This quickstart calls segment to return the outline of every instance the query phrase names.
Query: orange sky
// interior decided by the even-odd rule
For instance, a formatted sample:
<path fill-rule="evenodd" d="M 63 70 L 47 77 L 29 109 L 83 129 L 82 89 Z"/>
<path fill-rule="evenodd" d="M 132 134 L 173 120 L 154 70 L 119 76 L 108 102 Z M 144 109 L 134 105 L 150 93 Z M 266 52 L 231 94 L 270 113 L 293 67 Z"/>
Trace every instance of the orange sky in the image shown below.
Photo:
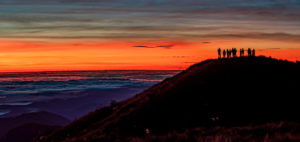
<path fill-rule="evenodd" d="M 275 58 L 291 60 L 292 61 L 300 60 L 300 51 L 297 42 L 280 42 L 256 40 L 240 40 L 234 39 L 201 41 L 175 42 L 170 41 L 166 42 L 161 42 L 153 41 L 149 42 L 115 41 L 107 41 L 103 42 L 91 41 L 79 43 L 71 41 L 65 42 L 60 41 L 53 43 L 32 41 L 28 40 L 20 41 L 21 40 L 2 39 L 1 42 L 0 64 L 1 68 L 1 72 L 37 71 L 62 70 L 149 70 L 173 70 L 184 69 L 193 64 L 210 58 L 217 58 L 217 48 L 230 48 L 234 47 L 239 48 L 249 48 L 256 47 L 257 55 L 271 56 Z"/>
<path fill-rule="evenodd" d="M 116 0 L 111 1 L 93 0 L 5 0 L 0 2 L 0 72 L 60 70 L 135 70 L 139 69 L 152 70 L 173 70 L 184 69 L 193 64 L 211 58 L 217 58 L 217 48 L 255 48 L 258 55 L 271 56 L 275 58 L 293 61 L 300 60 L 300 2 L 296 0 L 281 1 L 277 0 L 189 0 Z"/>

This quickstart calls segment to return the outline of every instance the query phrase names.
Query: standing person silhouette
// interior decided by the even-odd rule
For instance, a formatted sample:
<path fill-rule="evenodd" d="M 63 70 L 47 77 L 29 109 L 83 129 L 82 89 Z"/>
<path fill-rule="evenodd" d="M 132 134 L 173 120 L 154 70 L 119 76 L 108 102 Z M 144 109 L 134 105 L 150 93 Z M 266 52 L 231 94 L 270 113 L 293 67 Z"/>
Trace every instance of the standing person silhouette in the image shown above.
<path fill-rule="evenodd" d="M 227 57 L 226 56 L 226 52 L 224 48 L 223 53 L 223 58 Z"/>
<path fill-rule="evenodd" d="M 251 57 L 251 50 L 252 49 L 248 48 L 248 57 Z"/>
<path fill-rule="evenodd" d="M 221 50 L 222 49 L 218 48 L 218 59 L 221 59 Z"/>
<path fill-rule="evenodd" d="M 242 54 L 244 57 L 245 53 L 244 48 L 242 48 Z"/>
<path fill-rule="evenodd" d="M 229 54 L 229 50 L 227 48 L 226 52 L 227 54 L 227 58 L 230 58 Z"/>
<path fill-rule="evenodd" d="M 236 49 L 237 48 L 232 48 L 232 54 L 235 59 L 237 51 Z"/>
<path fill-rule="evenodd" d="M 232 50 L 229 49 L 228 53 L 229 51 L 229 58 L 231 58 Z"/>
<path fill-rule="evenodd" d="M 244 55 L 244 49 L 242 49 L 244 48 L 240 49 L 240 57 L 243 57 Z"/>
<path fill-rule="evenodd" d="M 252 52 L 252 56 L 255 57 L 255 49 L 253 49 Z"/>

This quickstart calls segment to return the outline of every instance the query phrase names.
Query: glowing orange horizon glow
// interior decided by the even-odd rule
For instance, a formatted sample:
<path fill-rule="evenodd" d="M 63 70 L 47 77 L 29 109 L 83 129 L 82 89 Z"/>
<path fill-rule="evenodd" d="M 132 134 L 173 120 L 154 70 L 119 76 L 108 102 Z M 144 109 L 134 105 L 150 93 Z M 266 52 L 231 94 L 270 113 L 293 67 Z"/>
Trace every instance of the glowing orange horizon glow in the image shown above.
<path fill-rule="evenodd" d="M 300 60 L 300 50 L 297 49 L 297 43 L 282 43 L 267 41 L 260 41 L 260 45 L 253 44 L 253 40 L 236 40 L 232 39 L 228 40 L 210 40 L 210 42 L 198 41 L 177 42 L 171 41 L 131 42 L 133 41 L 113 41 L 91 42 L 86 41 L 66 42 L 55 42 L 51 43 L 45 42 L 26 41 L 14 40 L 0 40 L 0 72 L 17 72 L 40 71 L 57 71 L 80 70 L 183 70 L 195 63 L 208 59 L 217 57 L 216 49 L 221 48 L 225 49 L 234 47 L 239 48 L 245 48 L 256 47 L 257 55 L 271 56 L 275 58 L 293 61 Z"/>

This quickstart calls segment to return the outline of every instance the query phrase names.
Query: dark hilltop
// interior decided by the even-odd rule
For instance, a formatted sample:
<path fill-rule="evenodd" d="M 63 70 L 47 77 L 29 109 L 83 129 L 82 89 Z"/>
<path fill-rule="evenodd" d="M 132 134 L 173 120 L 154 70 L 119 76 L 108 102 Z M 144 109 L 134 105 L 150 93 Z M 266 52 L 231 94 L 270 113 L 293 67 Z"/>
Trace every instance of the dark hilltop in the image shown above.
<path fill-rule="evenodd" d="M 286 141 L 290 140 L 299 141 L 300 139 L 299 95 L 300 77 L 300 64 L 286 61 L 263 57 L 239 57 L 241 58 L 221 59 L 213 59 L 204 61 L 193 66 L 171 78 L 169 78 L 160 83 L 129 99 L 118 103 L 113 103 L 109 106 L 101 108 L 91 113 L 48 135 L 39 136 L 36 141 L 46 142 L 51 141 L 55 142 L 62 141 L 68 142 L 73 141 L 262 141 L 266 140 L 273 141 Z"/>

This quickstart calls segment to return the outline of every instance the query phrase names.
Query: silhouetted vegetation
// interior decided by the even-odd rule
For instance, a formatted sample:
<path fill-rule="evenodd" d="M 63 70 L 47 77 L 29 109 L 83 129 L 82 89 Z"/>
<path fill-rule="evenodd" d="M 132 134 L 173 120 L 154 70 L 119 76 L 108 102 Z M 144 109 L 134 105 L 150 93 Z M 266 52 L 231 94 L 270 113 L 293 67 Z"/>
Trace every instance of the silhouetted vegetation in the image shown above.
<path fill-rule="evenodd" d="M 247 142 L 252 141 L 267 141 L 271 142 L 276 141 L 300 141 L 300 124 L 295 122 L 281 122 L 275 123 L 269 123 L 261 125 L 253 125 L 234 127 L 224 127 L 202 128 L 186 129 L 182 131 L 175 131 L 169 132 L 165 134 L 159 135 L 148 135 L 144 137 L 130 137 L 123 141 L 134 142 L 163 142 L 167 141 L 174 142 L 183 142 L 187 141 L 192 142 L 220 142 L 243 141 Z"/>

